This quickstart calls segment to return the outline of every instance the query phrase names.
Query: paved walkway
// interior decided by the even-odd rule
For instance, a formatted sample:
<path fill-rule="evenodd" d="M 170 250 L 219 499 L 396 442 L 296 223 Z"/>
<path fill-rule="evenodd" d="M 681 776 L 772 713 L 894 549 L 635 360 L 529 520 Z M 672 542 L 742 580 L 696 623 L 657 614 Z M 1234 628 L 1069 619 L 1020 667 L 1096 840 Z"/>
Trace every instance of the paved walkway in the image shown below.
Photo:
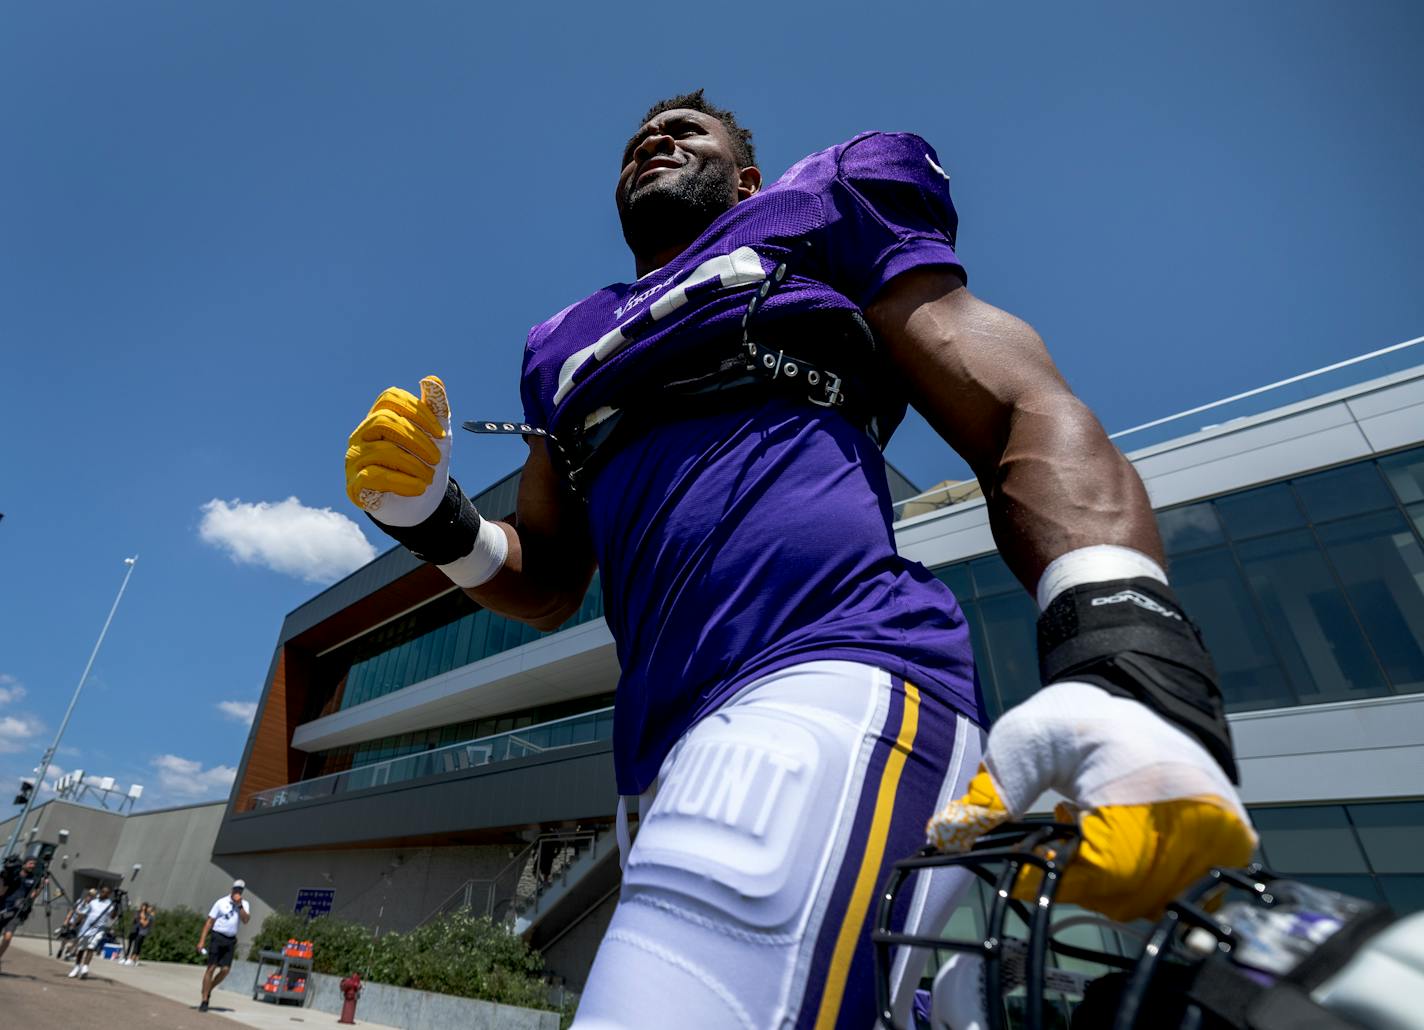
<path fill-rule="evenodd" d="M 203 971 L 201 966 L 145 962 L 138 966 L 123 966 L 119 962 L 95 960 L 87 980 L 69 979 L 66 975 L 72 965 L 47 956 L 44 939 L 16 937 L 0 963 L 0 1004 L 4 1026 L 20 1028 L 75 1028 L 102 1027 L 106 1030 L 124 1030 L 213 1028 L 214 1016 L 257 1028 L 337 1027 L 337 1016 L 316 1010 L 253 1000 L 249 994 L 219 989 L 214 991 L 208 1015 L 197 1012 Z M 358 1019 L 358 1025 L 375 1030 L 392 1029 Z"/>

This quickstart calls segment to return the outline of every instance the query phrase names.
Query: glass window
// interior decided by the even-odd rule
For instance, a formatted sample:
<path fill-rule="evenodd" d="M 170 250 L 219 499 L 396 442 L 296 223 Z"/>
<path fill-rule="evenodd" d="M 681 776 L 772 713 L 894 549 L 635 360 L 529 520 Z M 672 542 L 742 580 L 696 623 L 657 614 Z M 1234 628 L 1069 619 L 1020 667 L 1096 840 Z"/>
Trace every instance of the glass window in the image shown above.
<path fill-rule="evenodd" d="M 1209 503 L 1198 503 L 1157 513 L 1158 524 L 1167 554 L 1176 554 L 1226 542 L 1214 507 Z"/>
<path fill-rule="evenodd" d="M 1297 699 L 1275 654 L 1235 561 L 1226 549 L 1216 549 L 1175 558 L 1172 564 L 1171 581 L 1186 611 L 1200 627 L 1219 675 L 1227 710 L 1244 710 L 1292 705 Z"/>
<path fill-rule="evenodd" d="M 478 613 L 472 613 L 461 618 L 457 624 L 457 630 L 451 668 L 458 667 L 471 662 L 470 653 L 472 627 Z"/>
<path fill-rule="evenodd" d="M 1424 448 L 1418 448 L 1413 450 L 1381 459 L 1378 463 L 1402 503 L 1409 504 L 1424 501 Z"/>
<path fill-rule="evenodd" d="M 1003 704 L 998 695 L 996 681 L 989 656 L 989 648 L 987 638 L 984 632 L 983 619 L 978 602 L 961 600 L 961 609 L 970 628 L 972 645 L 972 651 L 981 685 L 987 716 L 992 723 L 1004 710 Z"/>
<path fill-rule="evenodd" d="M 1240 543 L 1237 551 L 1274 643 L 1301 700 L 1308 703 L 1353 699 L 1387 693 L 1387 688 L 1350 609 L 1311 533 L 1298 531 Z"/>
<path fill-rule="evenodd" d="M 415 654 L 409 682 L 413 683 L 422 681 L 434 673 L 435 658 L 440 649 L 440 638 L 444 628 L 437 628 L 411 642 L 411 646 Z"/>
<path fill-rule="evenodd" d="M 1024 592 L 1023 588 L 999 556 L 995 554 L 973 560 L 969 564 L 979 598 L 1007 592 Z"/>
<path fill-rule="evenodd" d="M 1424 873 L 1424 802 L 1399 802 L 1353 805 L 1348 807 L 1348 813 L 1372 869 L 1378 873 Z"/>
<path fill-rule="evenodd" d="M 1304 874 L 1291 877 L 1305 883 L 1377 903 L 1384 901 L 1376 878 L 1365 874 L 1346 875 L 1342 874 Z"/>
<path fill-rule="evenodd" d="M 1270 808 L 1253 808 L 1250 813 L 1261 840 L 1261 848 L 1268 864 L 1275 872 L 1285 874 L 1368 873 L 1368 867 L 1342 805 Z"/>
<path fill-rule="evenodd" d="M 1410 505 L 1407 510 L 1416 532 L 1420 537 L 1424 537 L 1424 503 Z"/>
<path fill-rule="evenodd" d="M 1424 691 L 1424 553 L 1403 517 L 1394 509 L 1320 527 L 1318 532 L 1390 683 L 1399 691 Z"/>
<path fill-rule="evenodd" d="M 448 625 L 444 633 L 441 654 L 437 671 L 442 673 L 457 667 L 456 657 L 457 645 L 461 630 L 466 620 L 462 619 Z"/>
<path fill-rule="evenodd" d="M 481 659 L 491 653 L 489 649 L 489 633 L 494 617 L 487 609 L 481 609 L 474 617 L 471 634 L 471 640 L 468 661 L 472 662 Z"/>
<path fill-rule="evenodd" d="M 1239 540 L 1304 526 L 1305 520 L 1289 488 L 1284 483 L 1220 498 L 1214 502 L 1227 530 L 1233 538 Z"/>
<path fill-rule="evenodd" d="M 1393 499 L 1373 462 L 1367 461 L 1298 479 L 1293 484 L 1310 517 L 1317 522 L 1393 507 Z"/>
<path fill-rule="evenodd" d="M 1381 875 L 1377 879 L 1386 901 L 1397 915 L 1401 916 L 1424 910 L 1424 876 L 1406 875 Z"/>
<path fill-rule="evenodd" d="M 978 605 L 986 646 L 978 655 L 982 669 L 986 664 L 992 669 L 993 679 L 1004 710 L 1029 697 L 1040 687 L 1036 645 L 1036 628 L 1037 606 L 1033 599 L 1020 589 L 1015 592 L 980 601 Z"/>
<path fill-rule="evenodd" d="M 962 602 L 974 598 L 973 589 L 967 565 L 962 562 L 941 567 L 933 570 L 933 574 L 950 589 L 953 594 Z"/>

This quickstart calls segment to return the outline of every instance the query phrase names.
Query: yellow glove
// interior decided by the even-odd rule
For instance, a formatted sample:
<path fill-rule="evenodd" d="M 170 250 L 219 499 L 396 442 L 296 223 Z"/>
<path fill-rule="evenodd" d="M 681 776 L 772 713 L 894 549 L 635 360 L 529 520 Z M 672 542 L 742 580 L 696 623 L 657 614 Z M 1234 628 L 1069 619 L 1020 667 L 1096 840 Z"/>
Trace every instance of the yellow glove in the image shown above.
<path fill-rule="evenodd" d="M 1214 866 L 1244 866 L 1257 843 L 1242 805 L 1218 764 L 1193 737 L 1134 700 L 1111 695 L 1095 685 L 1068 681 L 1050 685 L 1004 715 L 990 733 L 984 761 L 965 795 L 949 804 L 927 824 L 928 842 L 943 851 L 966 851 L 979 836 L 1003 822 L 1023 817 L 1042 793 L 1053 789 L 1070 800 L 1054 809 L 1058 821 L 1078 823 L 1083 835 L 1074 859 L 1065 872 L 1056 900 L 1091 908 L 1119 921 L 1159 917 L 1166 904 Z M 1031 898 L 1038 885 L 1037 870 L 1025 870 L 1013 894 Z"/>
<path fill-rule="evenodd" d="M 350 435 L 345 459 L 346 489 L 351 500 L 385 525 L 400 527 L 416 526 L 433 513 L 445 496 L 449 479 L 451 412 L 444 384 L 433 374 L 420 380 L 421 398 L 394 386 L 381 393 L 365 418 Z"/>

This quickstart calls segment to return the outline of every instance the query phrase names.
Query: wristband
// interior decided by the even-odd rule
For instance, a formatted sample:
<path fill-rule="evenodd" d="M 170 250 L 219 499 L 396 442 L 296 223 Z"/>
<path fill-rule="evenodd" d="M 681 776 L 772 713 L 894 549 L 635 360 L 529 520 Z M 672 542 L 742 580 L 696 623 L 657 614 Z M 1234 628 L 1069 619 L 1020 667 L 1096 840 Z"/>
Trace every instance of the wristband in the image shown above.
<path fill-rule="evenodd" d="M 1164 585 L 1168 583 L 1166 573 L 1158 563 L 1142 552 L 1130 548 L 1114 545 L 1093 545 L 1074 550 L 1062 555 L 1049 564 L 1040 577 L 1036 591 L 1036 600 L 1041 611 L 1046 610 L 1063 591 L 1071 587 L 1099 582 L 1144 577 L 1152 579 Z"/>
<path fill-rule="evenodd" d="M 439 565 L 440 570 L 458 586 L 464 588 L 478 587 L 493 578 L 505 564 L 508 552 L 508 539 L 504 531 L 495 523 L 485 520 L 481 521 L 474 545 L 469 553 L 454 562 Z"/>
<path fill-rule="evenodd" d="M 503 566 L 508 554 L 508 539 L 497 525 L 483 519 L 462 491 L 457 481 L 451 477 L 444 497 L 432 514 L 416 525 L 407 527 L 390 526 L 369 515 L 373 522 L 417 557 L 440 568 L 457 586 L 468 588 L 479 586 L 491 579 Z"/>
<path fill-rule="evenodd" d="M 1196 627 L 1187 617 L 1170 588 L 1155 579 L 1141 576 L 1072 586 L 1062 590 L 1039 617 L 1037 631 L 1040 671 L 1044 685 L 1068 679 L 1094 684 L 1116 695 L 1135 699 L 1196 737 L 1235 784 L 1239 780 L 1215 669 Z"/>

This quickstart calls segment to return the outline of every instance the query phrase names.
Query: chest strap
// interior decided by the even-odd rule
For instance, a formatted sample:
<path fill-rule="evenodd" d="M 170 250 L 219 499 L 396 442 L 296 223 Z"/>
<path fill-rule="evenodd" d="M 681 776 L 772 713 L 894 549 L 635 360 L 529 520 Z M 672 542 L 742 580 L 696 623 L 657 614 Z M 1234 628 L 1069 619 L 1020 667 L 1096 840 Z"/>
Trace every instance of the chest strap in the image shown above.
<path fill-rule="evenodd" d="M 587 415 L 582 422 L 555 434 L 547 429 L 522 422 L 475 420 L 462 422 L 463 429 L 480 434 L 536 436 L 548 438 L 556 466 L 575 495 L 586 500 L 591 477 L 633 433 L 664 422 L 730 409 L 772 389 L 816 406 L 836 410 L 869 433 L 882 448 L 868 386 L 824 366 L 752 338 L 752 322 L 769 295 L 786 280 L 789 265 L 783 262 L 758 287 L 741 319 L 741 340 L 732 353 L 709 370 L 665 383 L 624 407 L 604 406 Z M 839 357 L 869 366 L 876 348 L 873 332 L 857 311 L 825 312 L 810 319 L 787 318 L 800 335 L 815 337 L 818 328 L 848 340 Z M 854 356 L 851 349 L 866 352 Z M 827 322 L 834 319 L 835 331 Z"/>

